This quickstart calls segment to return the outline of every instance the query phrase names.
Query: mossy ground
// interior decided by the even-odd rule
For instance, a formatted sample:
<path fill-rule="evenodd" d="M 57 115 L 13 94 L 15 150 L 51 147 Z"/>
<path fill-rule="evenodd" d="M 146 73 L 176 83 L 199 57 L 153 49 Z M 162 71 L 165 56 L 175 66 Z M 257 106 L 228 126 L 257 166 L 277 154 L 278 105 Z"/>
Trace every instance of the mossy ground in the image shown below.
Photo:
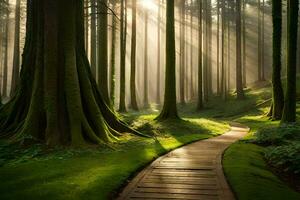
<path fill-rule="evenodd" d="M 151 139 L 138 137 L 130 135 L 124 135 L 119 142 L 112 145 L 113 148 L 103 147 L 97 147 L 86 149 L 66 149 L 62 148 L 47 150 L 41 145 L 35 145 L 25 150 L 18 147 L 9 147 L 4 143 L 0 143 L 0 199 L 104 199 L 114 196 L 127 180 L 155 158 L 173 149 L 188 143 L 222 134 L 228 130 L 229 126 L 225 122 L 237 119 L 252 128 L 249 138 L 258 129 L 267 125 L 274 125 L 278 122 L 271 122 L 260 115 L 267 111 L 267 107 L 262 109 L 254 106 L 270 99 L 270 88 L 265 87 L 247 91 L 247 98 L 243 101 L 235 101 L 233 93 L 225 104 L 219 97 L 213 97 L 202 112 L 195 112 L 196 107 L 194 103 L 179 107 L 180 114 L 183 118 L 183 121 L 171 120 L 160 123 L 154 120 L 158 113 L 158 109 L 154 106 L 149 110 L 138 112 L 131 112 L 123 116 L 124 120 L 131 124 L 136 130 L 155 136 Z M 271 173 L 263 159 L 262 148 L 255 145 L 240 143 L 236 143 L 226 153 L 224 163 L 229 180 L 239 197 L 261 197 L 265 195 L 276 196 L 277 191 L 292 199 L 296 194 Z"/>
<path fill-rule="evenodd" d="M 226 132 L 229 128 L 227 124 L 220 121 L 201 118 L 191 118 L 185 117 L 182 121 L 174 120 L 166 121 L 162 123 L 154 121 L 157 111 L 150 110 L 139 113 L 132 113 L 123 118 L 131 123 L 133 127 L 144 133 L 154 135 L 154 138 L 145 138 L 128 135 L 124 135 L 119 142 L 112 145 L 113 149 L 105 147 L 99 147 L 77 150 L 59 148 L 51 150 L 45 150 L 42 145 L 35 145 L 27 149 L 21 149 L 18 147 L 7 146 L 4 142 L 0 146 L 0 158 L 2 166 L 0 168 L 0 199 L 98 199 L 107 199 L 116 193 L 119 188 L 137 171 L 159 156 L 173 149 L 188 143 L 203 139 L 212 137 Z"/>
<path fill-rule="evenodd" d="M 276 127 L 279 125 L 279 121 L 271 121 L 266 115 L 270 108 L 266 105 L 252 110 L 245 115 L 242 115 L 237 117 L 233 117 L 233 119 L 250 127 L 252 129 L 249 133 L 243 140 L 231 145 L 224 155 L 223 162 L 224 170 L 227 178 L 238 199 L 243 200 L 281 200 L 283 199 L 296 200 L 300 199 L 300 194 L 289 187 L 275 175 L 271 171 L 264 157 L 266 147 L 259 146 L 248 142 L 256 138 L 255 133 L 260 130 L 267 127 Z M 256 90 L 255 94 L 263 93 L 266 97 L 271 95 L 269 88 L 265 88 Z M 298 105 L 298 115 L 300 115 L 300 105 Z"/>

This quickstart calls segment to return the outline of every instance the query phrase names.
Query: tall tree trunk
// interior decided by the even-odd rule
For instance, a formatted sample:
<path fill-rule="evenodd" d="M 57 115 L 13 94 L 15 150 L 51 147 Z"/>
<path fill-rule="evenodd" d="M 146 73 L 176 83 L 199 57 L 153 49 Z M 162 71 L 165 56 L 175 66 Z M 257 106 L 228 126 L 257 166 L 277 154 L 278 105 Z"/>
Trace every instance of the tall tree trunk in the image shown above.
<path fill-rule="evenodd" d="M 127 6 L 127 0 L 123 0 L 125 1 L 121 1 L 121 10 L 120 29 L 120 92 L 119 111 L 122 112 L 126 112 L 126 105 L 125 101 L 126 95 L 126 73 L 126 45 L 127 25 L 127 10 L 126 12 Z"/>
<path fill-rule="evenodd" d="M 231 19 L 230 15 L 232 10 L 231 8 L 232 4 L 229 0 L 227 3 L 227 32 L 228 30 L 227 39 L 227 91 L 228 93 L 231 89 Z"/>
<path fill-rule="evenodd" d="M 12 80 L 11 85 L 11 89 L 10 96 L 12 96 L 15 94 L 17 85 L 18 85 L 19 80 L 20 62 L 20 16 L 20 0 L 16 0 L 15 17 L 15 27 L 14 46 L 13 63 Z"/>
<path fill-rule="evenodd" d="M 174 20 L 175 16 L 174 11 L 174 0 L 170 0 L 166 1 L 167 8 L 166 6 L 167 13 L 166 11 L 166 21 L 167 19 L 166 26 L 166 69 L 165 86 L 164 105 L 162 110 L 160 114 L 157 119 L 160 120 L 164 120 L 172 118 L 178 118 L 176 99 L 176 58 L 175 35 L 175 29 Z"/>
<path fill-rule="evenodd" d="M 202 57 L 203 51 L 202 44 L 203 46 L 203 36 L 202 32 L 203 30 L 202 17 L 203 15 L 202 10 L 203 12 L 202 5 L 202 0 L 198 0 L 198 40 L 198 86 L 198 93 L 197 106 L 197 110 L 199 111 L 203 109 L 203 83 L 203 64 L 202 66 L 203 61 Z"/>
<path fill-rule="evenodd" d="M 111 108 L 114 108 L 115 102 L 115 78 L 116 60 L 116 52 L 117 28 L 117 19 L 115 15 L 112 15 L 112 30 L 111 35 L 112 33 L 111 39 L 112 37 L 111 44 L 111 49 L 110 68 L 110 94 Z M 116 9 L 116 5 L 115 0 L 112 0 L 112 10 L 115 11 Z"/>
<path fill-rule="evenodd" d="M 217 0 L 217 95 L 221 94 L 220 93 L 220 5 L 219 0 Z"/>
<path fill-rule="evenodd" d="M 257 53 L 258 51 L 257 57 L 258 55 L 258 66 L 257 64 L 258 70 L 257 68 L 258 74 L 256 75 L 258 75 L 257 79 L 258 81 L 262 81 L 262 43 L 261 38 L 262 40 L 261 34 L 262 36 L 261 19 L 261 0 L 258 0 L 257 3 L 257 11 L 258 17 L 257 15 L 258 31 L 258 49 Z"/>
<path fill-rule="evenodd" d="M 159 0 L 158 3 L 158 10 L 157 29 L 157 84 L 156 99 L 156 103 L 159 104 L 161 103 L 161 97 L 160 99 L 161 91 L 161 57 L 161 6 L 161 0 Z"/>
<path fill-rule="evenodd" d="M 296 79 L 297 51 L 297 42 L 298 20 L 299 0 L 289 0 L 288 3 L 288 38 L 288 45 L 287 52 L 288 50 L 287 67 L 287 82 L 285 100 L 283 113 L 282 122 L 286 123 L 289 122 L 295 122 L 296 120 Z"/>
<path fill-rule="evenodd" d="M 24 50 L 24 56 L 19 86 L 13 99 L 0 109 L 0 117 L 1 137 L 10 137 L 14 141 L 20 141 L 28 142 L 29 138 L 36 139 L 36 141 L 44 141 L 49 145 L 68 145 L 79 146 L 86 145 L 90 143 L 101 144 L 109 142 L 116 141 L 119 132 L 130 132 L 138 134 L 118 119 L 105 103 L 90 70 L 88 60 L 86 56 L 84 44 L 84 16 L 83 1 L 71 0 L 32 0 L 28 2 L 27 21 L 27 29 L 26 42 Z"/>
<path fill-rule="evenodd" d="M 186 45 L 185 38 L 185 2 L 184 0 L 180 0 L 180 75 L 179 73 L 180 79 L 180 102 L 181 104 L 185 104 L 185 65 L 185 43 Z"/>
<path fill-rule="evenodd" d="M 149 14 L 147 9 L 144 14 L 145 15 L 144 18 L 145 27 L 144 32 L 145 30 L 144 41 L 144 96 L 143 100 L 144 108 L 149 108 L 148 89 L 148 16 Z"/>
<path fill-rule="evenodd" d="M 131 103 L 131 108 L 136 111 L 139 110 L 138 107 L 136 95 L 136 23 L 137 5 L 136 0 L 132 0 L 132 28 L 131 47 L 131 68 L 130 81 L 130 85 Z"/>
<path fill-rule="evenodd" d="M 89 0 L 84 0 L 85 4 L 85 49 L 88 57 L 89 51 L 89 41 L 88 43 L 89 39 L 89 13 L 90 15 L 89 10 Z"/>
<path fill-rule="evenodd" d="M 108 12 L 107 5 L 108 1 L 106 0 L 99 0 L 98 3 L 98 49 L 98 84 L 103 97 L 107 105 L 110 105 L 110 102 L 108 93 L 108 29 L 107 31 L 108 23 Z"/>
<path fill-rule="evenodd" d="M 247 39 L 246 30 L 246 0 L 243 0 L 242 8 L 243 12 L 242 16 L 243 24 L 242 22 L 243 41 L 243 49 L 242 58 L 243 74 L 243 87 L 246 88 L 247 86 L 247 51 L 246 53 L 247 48 L 246 37 Z"/>
<path fill-rule="evenodd" d="M 241 0 L 236 0 L 236 85 L 237 99 L 243 99 L 244 97 L 243 85 L 242 76 L 242 41 L 241 43 L 242 36 L 241 31 L 242 33 L 241 20 Z"/>
<path fill-rule="evenodd" d="M 262 50 L 261 51 L 261 58 L 262 56 L 261 60 L 262 64 L 261 63 L 262 69 L 262 81 L 265 81 L 265 0 L 262 0 L 262 17 L 261 21 L 262 25 L 261 42 L 262 43 L 261 46 Z"/>
<path fill-rule="evenodd" d="M 273 62 L 272 78 L 273 94 L 272 104 L 271 113 L 270 111 L 271 117 L 275 120 L 280 120 L 282 116 L 282 113 L 284 105 L 284 94 L 282 86 L 281 77 L 281 70 L 282 66 L 281 65 L 282 61 L 281 63 L 282 54 L 281 56 L 282 42 L 282 0 L 273 0 L 272 3 L 272 10 L 273 32 L 273 58 L 272 56 Z"/>
<path fill-rule="evenodd" d="M 9 4 L 10 6 L 9 0 L 7 0 L 7 3 L 8 7 L 6 11 L 5 27 L 4 50 L 4 55 L 3 78 L 3 89 L 2 93 L 3 97 L 7 97 L 8 96 L 7 91 L 7 85 L 8 79 L 7 81 L 8 71 L 8 51 L 9 33 Z"/>
<path fill-rule="evenodd" d="M 212 5 L 211 0 L 208 0 L 207 10 L 208 8 L 207 15 L 208 24 L 207 29 L 207 35 L 208 33 L 207 40 L 208 44 L 207 49 L 208 58 L 207 63 L 207 73 L 208 77 L 207 84 L 207 90 L 206 101 L 208 101 L 208 96 L 211 96 L 213 92 L 212 83 L 213 76 L 212 69 Z"/>
<path fill-rule="evenodd" d="M 91 39 L 91 54 L 90 56 L 91 70 L 94 77 L 96 80 L 97 75 L 96 71 L 97 53 L 97 35 L 96 18 L 96 9 L 97 3 L 96 5 L 96 0 L 90 0 L 91 2 L 91 33 L 90 31 L 91 37 L 90 35 Z"/>
<path fill-rule="evenodd" d="M 226 85 L 226 78 L 225 61 L 225 37 L 226 19 L 225 0 L 222 0 L 222 6 L 221 4 L 222 14 L 222 30 L 221 41 L 222 45 L 221 60 L 221 80 L 222 92 L 222 96 L 223 100 L 226 100 L 227 96 Z"/>
<path fill-rule="evenodd" d="M 194 43 L 193 38 L 193 15 L 192 8 L 193 10 L 192 5 L 193 1 L 190 1 L 190 8 L 191 6 L 190 15 L 190 96 L 192 101 L 194 98 L 194 71 L 193 60 L 194 54 L 193 41 Z"/>
<path fill-rule="evenodd" d="M 203 18 L 204 22 L 203 26 L 204 30 L 203 41 L 203 50 L 204 54 L 203 61 L 203 99 L 206 103 L 208 100 L 208 46 L 209 42 L 208 37 L 208 0 L 204 0 L 203 5 Z"/>

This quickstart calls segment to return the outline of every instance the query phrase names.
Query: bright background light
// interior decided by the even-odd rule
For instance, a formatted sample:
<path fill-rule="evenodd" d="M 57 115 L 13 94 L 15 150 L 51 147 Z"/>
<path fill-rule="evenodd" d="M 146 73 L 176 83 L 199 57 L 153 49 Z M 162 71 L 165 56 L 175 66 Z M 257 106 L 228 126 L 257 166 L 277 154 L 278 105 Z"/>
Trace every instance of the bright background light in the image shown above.
<path fill-rule="evenodd" d="M 152 11 L 157 9 L 157 5 L 155 4 L 153 0 L 142 0 L 141 3 L 141 4 L 144 8 L 149 10 Z"/>

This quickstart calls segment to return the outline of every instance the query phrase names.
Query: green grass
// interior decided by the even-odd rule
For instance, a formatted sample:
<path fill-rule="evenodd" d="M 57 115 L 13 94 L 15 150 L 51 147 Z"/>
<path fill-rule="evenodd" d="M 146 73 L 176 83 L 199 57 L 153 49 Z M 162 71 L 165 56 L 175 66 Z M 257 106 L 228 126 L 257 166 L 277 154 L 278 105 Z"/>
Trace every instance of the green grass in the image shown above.
<path fill-rule="evenodd" d="M 184 121 L 173 120 L 162 123 L 153 122 L 155 115 L 143 115 L 138 117 L 135 115 L 126 117 L 129 121 L 135 119 L 133 126 L 138 129 L 146 133 L 155 134 L 155 140 L 126 135 L 121 138 L 120 142 L 113 145 L 115 150 L 104 148 L 97 149 L 77 150 L 58 149 L 46 154 L 41 153 L 38 147 L 32 150 L 27 150 L 27 154 L 14 156 L 1 151 L 0 157 L 6 164 L 0 168 L 0 199 L 98 199 L 108 199 L 137 171 L 159 156 L 173 149 L 188 143 L 202 139 L 213 137 L 228 130 L 228 124 L 206 119 L 184 119 Z"/>
<path fill-rule="evenodd" d="M 296 200 L 300 199 L 300 194 L 290 188 L 275 175 L 271 171 L 265 160 L 264 156 L 267 148 L 252 144 L 249 142 L 256 139 L 256 132 L 267 127 L 277 127 L 280 123 L 277 121 L 270 121 L 265 115 L 268 111 L 270 107 L 264 106 L 263 107 L 257 108 L 246 114 L 235 118 L 236 121 L 248 126 L 252 129 L 247 136 L 242 140 L 230 146 L 224 155 L 223 162 L 224 169 L 226 176 L 236 195 L 239 200 L 281 200 L 283 199 Z M 261 89 L 256 91 L 259 95 Z M 262 90 L 267 91 L 267 87 Z"/>

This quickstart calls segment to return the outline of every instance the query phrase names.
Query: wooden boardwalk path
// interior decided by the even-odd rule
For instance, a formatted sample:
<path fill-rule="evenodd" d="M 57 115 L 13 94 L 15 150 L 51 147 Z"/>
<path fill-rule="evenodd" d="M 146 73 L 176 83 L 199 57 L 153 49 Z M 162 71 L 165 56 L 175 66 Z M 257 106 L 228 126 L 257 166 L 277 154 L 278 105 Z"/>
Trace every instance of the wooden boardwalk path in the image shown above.
<path fill-rule="evenodd" d="M 235 198 L 224 176 L 222 166 L 222 155 L 224 151 L 229 145 L 243 137 L 249 130 L 247 128 L 237 124 L 231 124 L 231 130 L 223 135 L 213 138 L 197 142 L 183 147 L 173 151 L 159 158 L 137 175 L 124 189 L 117 199 L 122 200 L 132 199 L 136 200 L 163 199 L 202 200 L 231 200 Z"/>

